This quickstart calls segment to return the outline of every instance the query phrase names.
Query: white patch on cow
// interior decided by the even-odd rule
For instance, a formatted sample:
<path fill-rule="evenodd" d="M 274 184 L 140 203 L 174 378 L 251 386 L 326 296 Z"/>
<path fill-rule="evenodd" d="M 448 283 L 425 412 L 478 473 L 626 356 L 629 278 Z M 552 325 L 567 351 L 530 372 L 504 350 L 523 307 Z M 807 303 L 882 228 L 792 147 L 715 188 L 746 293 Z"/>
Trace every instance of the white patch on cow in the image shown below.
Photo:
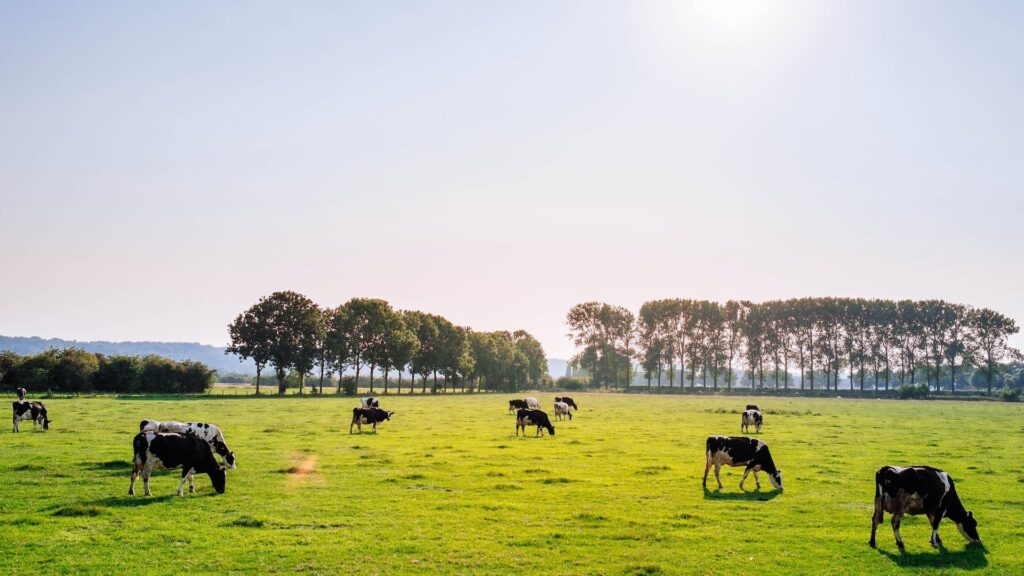
<path fill-rule="evenodd" d="M 542 408 L 537 398 L 533 397 L 526 397 L 525 400 L 529 408 L 538 409 Z"/>
<path fill-rule="evenodd" d="M 939 480 L 943 483 L 944 487 L 943 495 L 939 502 L 949 493 L 950 489 L 950 480 L 948 474 L 944 472 L 939 472 L 938 476 Z"/>
<path fill-rule="evenodd" d="M 757 447 L 754 452 L 757 452 L 766 447 L 766 443 L 760 440 L 756 440 L 757 446 Z"/>

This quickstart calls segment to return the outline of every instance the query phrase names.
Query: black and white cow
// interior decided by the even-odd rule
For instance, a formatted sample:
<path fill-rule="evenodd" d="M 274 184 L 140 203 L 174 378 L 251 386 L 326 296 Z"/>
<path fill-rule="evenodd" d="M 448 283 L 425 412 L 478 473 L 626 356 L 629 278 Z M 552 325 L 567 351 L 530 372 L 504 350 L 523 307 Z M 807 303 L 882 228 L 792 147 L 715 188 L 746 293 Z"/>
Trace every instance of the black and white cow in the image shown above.
<path fill-rule="evenodd" d="M 754 404 L 747 404 L 745 409 L 748 410 L 755 410 L 760 411 L 758 405 Z"/>
<path fill-rule="evenodd" d="M 20 387 L 15 391 L 17 392 L 18 400 L 20 401 L 24 401 L 27 395 L 27 391 L 24 387 Z"/>
<path fill-rule="evenodd" d="M 150 496 L 149 479 L 153 469 L 166 470 L 181 468 L 182 473 L 177 492 L 178 496 L 183 496 L 184 483 L 188 480 L 190 492 L 195 492 L 194 481 L 194 473 L 204 473 L 208 475 L 217 493 L 224 493 L 226 484 L 226 471 L 215 459 L 210 444 L 204 440 L 195 436 L 175 433 L 162 433 L 146 432 L 137 434 L 133 440 L 133 467 L 128 495 L 134 495 L 134 488 L 137 477 L 141 474 L 143 478 L 145 496 Z"/>
<path fill-rule="evenodd" d="M 361 400 L 361 408 L 379 408 L 379 398 L 375 397 L 362 397 Z"/>
<path fill-rule="evenodd" d="M 139 427 L 141 432 L 149 432 L 176 433 L 192 435 L 200 438 L 208 442 L 215 453 L 222 457 L 227 469 L 236 469 L 236 463 L 234 453 L 228 448 L 222 432 L 218 426 L 209 423 L 170 421 L 142 420 Z"/>
<path fill-rule="evenodd" d="M 904 514 L 916 515 L 927 514 L 932 530 L 930 542 L 933 547 L 941 546 L 938 528 L 942 518 L 947 517 L 956 524 L 962 535 L 971 543 L 980 543 L 980 537 L 977 531 L 977 523 L 971 511 L 967 511 L 959 499 L 952 479 L 946 472 L 926 466 L 912 466 L 908 467 L 886 466 L 879 469 L 875 476 L 876 486 L 871 534 L 869 546 L 876 547 L 876 527 L 884 520 L 884 511 L 892 515 L 891 524 L 899 550 L 904 550 L 904 544 L 899 531 L 901 521 Z"/>
<path fill-rule="evenodd" d="M 527 404 L 526 400 L 513 399 L 515 400 L 509 400 L 509 405 L 508 409 L 509 413 L 513 413 L 515 410 L 522 409 L 526 409 L 530 407 Z"/>
<path fill-rule="evenodd" d="M 53 421 L 48 418 L 47 410 L 43 402 L 31 401 L 16 401 L 12 403 L 13 417 L 12 415 L 13 427 L 13 432 L 20 432 L 20 422 L 23 420 L 32 420 L 34 430 L 40 424 L 43 430 L 48 430 L 49 424 Z"/>
<path fill-rule="evenodd" d="M 554 405 L 554 412 L 556 420 L 562 420 L 566 415 L 571 422 L 572 419 L 572 413 L 569 404 L 562 401 L 556 401 Z"/>
<path fill-rule="evenodd" d="M 756 433 L 760 433 L 763 422 L 763 418 L 761 412 L 755 409 L 748 409 L 741 414 L 741 433 L 749 433 L 749 427 L 753 424 L 755 427 Z"/>
<path fill-rule="evenodd" d="M 720 469 L 722 465 L 726 465 L 735 467 L 742 466 L 746 467 L 739 485 L 741 490 L 749 472 L 753 472 L 756 485 L 760 489 L 758 472 L 762 471 L 767 474 L 773 487 L 779 490 L 783 489 L 781 470 L 776 467 L 766 443 L 758 439 L 743 437 L 731 437 L 715 435 L 707 437 L 706 448 L 706 465 L 703 480 L 703 485 L 705 489 L 709 470 L 713 465 L 719 489 L 723 488 L 720 476 Z"/>
<path fill-rule="evenodd" d="M 533 397 L 526 397 L 525 400 L 528 409 L 535 409 L 539 410 L 541 407 L 540 403 L 537 398 Z"/>
<path fill-rule="evenodd" d="M 362 425 L 367 424 L 372 424 L 372 429 L 375 433 L 378 424 L 390 420 L 394 412 L 371 407 L 367 408 L 358 407 L 353 409 L 353 418 L 350 427 L 350 433 L 351 435 L 353 426 L 357 426 L 360 433 Z"/>
<path fill-rule="evenodd" d="M 564 397 L 555 397 L 555 402 L 563 402 L 569 405 L 575 410 L 579 410 L 579 408 L 571 397 L 567 397 L 563 396 Z"/>
<path fill-rule="evenodd" d="M 555 435 L 555 429 L 546 413 L 540 410 L 534 409 L 519 409 L 516 415 L 516 433 L 517 437 L 521 428 L 525 436 L 525 428 L 528 426 L 537 426 L 537 432 L 536 436 L 542 435 L 543 431 L 542 429 L 546 428 L 551 436 Z"/>

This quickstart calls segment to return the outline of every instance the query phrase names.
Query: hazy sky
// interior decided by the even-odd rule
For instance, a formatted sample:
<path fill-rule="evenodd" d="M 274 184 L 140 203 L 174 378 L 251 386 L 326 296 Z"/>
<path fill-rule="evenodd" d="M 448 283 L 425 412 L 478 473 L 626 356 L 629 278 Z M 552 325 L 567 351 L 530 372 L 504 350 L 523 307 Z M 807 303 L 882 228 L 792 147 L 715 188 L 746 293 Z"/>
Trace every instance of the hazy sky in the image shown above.
<path fill-rule="evenodd" d="M 264 294 L 290 288 L 332 307 L 354 296 L 385 297 L 398 308 L 421 309 L 482 330 L 523 328 L 537 335 L 553 358 L 572 354 L 563 317 L 572 304 L 597 299 L 630 307 L 660 297 L 767 299 L 819 295 L 943 299 L 991 307 L 1024 322 L 1024 2 L 729 2 L 544 2 L 167 2 L 0 2 L 0 334 L 106 340 L 180 340 L 224 345 L 228 321 Z"/>

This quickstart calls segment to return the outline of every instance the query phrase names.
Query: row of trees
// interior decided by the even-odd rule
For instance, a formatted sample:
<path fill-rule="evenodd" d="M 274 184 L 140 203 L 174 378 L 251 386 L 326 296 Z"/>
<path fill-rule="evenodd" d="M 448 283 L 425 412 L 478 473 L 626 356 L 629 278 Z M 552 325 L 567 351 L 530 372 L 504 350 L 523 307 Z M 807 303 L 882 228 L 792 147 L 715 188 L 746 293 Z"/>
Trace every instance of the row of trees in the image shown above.
<path fill-rule="evenodd" d="M 580 351 L 574 360 L 600 385 L 628 385 L 637 365 L 648 382 L 665 378 L 673 386 L 678 371 L 680 385 L 687 381 L 692 388 L 697 377 L 703 385 L 732 387 L 739 368 L 751 387 L 764 387 L 766 380 L 777 387 L 789 388 L 792 368 L 797 370 L 799 387 L 837 389 L 841 373 L 848 377 L 849 386 L 889 389 L 897 380 L 901 386 L 922 380 L 937 389 L 947 381 L 953 392 L 969 371 L 984 381 L 989 393 L 1013 360 L 1020 359 L 1020 352 L 1010 346 L 1007 338 L 1019 331 L 1015 321 L 993 310 L 936 300 L 900 301 L 839 298 L 806 298 L 758 303 L 743 301 L 716 302 L 700 300 L 670 299 L 645 302 L 636 315 L 624 308 L 597 302 L 582 303 L 569 310 L 567 321 L 575 344 Z"/>
<path fill-rule="evenodd" d="M 157 393 L 180 394 L 205 392 L 214 381 L 215 372 L 202 363 L 193 361 L 177 361 L 157 355 L 139 356 L 108 356 L 71 347 L 62 349 L 53 348 L 38 354 L 22 356 L 8 351 L 0 352 L 0 383 L 5 388 L 23 387 L 34 393 L 45 391 L 80 393 L 101 392 L 126 393 Z"/>
<path fill-rule="evenodd" d="M 432 390 L 454 388 L 509 391 L 540 386 L 548 379 L 546 358 L 540 343 L 525 331 L 478 332 L 455 324 L 440 316 L 417 311 L 397 311 L 385 299 L 355 298 L 335 308 L 322 308 L 307 297 L 292 291 L 282 291 L 263 298 L 241 314 L 228 326 L 230 342 L 226 352 L 253 360 L 257 370 L 256 387 L 259 394 L 261 374 L 269 365 L 276 376 L 280 393 L 284 393 L 286 375 L 290 372 L 298 374 L 300 394 L 310 374 L 319 375 L 319 393 L 323 392 L 324 379 L 335 373 L 354 372 L 357 380 L 368 369 L 372 393 L 376 374 L 381 374 L 385 393 L 389 390 L 390 376 L 397 372 L 397 392 L 401 393 L 404 373 L 410 374 L 409 393 L 413 391 L 418 376 L 422 393 L 426 391 L 428 376 L 432 381 Z"/>

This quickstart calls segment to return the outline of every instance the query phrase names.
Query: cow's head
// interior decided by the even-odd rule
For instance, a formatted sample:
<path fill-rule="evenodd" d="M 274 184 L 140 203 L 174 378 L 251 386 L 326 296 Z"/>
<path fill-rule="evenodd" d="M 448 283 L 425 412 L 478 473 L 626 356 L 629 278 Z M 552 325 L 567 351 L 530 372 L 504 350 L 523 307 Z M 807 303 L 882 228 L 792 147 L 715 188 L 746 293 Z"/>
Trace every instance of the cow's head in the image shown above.
<path fill-rule="evenodd" d="M 965 520 L 961 523 L 957 523 L 957 528 L 968 541 L 972 543 L 981 543 L 980 537 L 977 531 L 977 522 L 973 516 L 973 512 L 968 511 Z"/>
<path fill-rule="evenodd" d="M 783 490 L 783 483 L 781 470 L 777 469 L 775 472 L 768 474 L 770 482 L 774 488 L 779 490 Z"/>
<path fill-rule="evenodd" d="M 228 469 L 236 469 L 234 453 L 228 450 L 227 445 L 223 442 L 215 440 L 212 444 L 214 451 L 224 459 Z"/>
<path fill-rule="evenodd" d="M 218 467 L 210 471 L 209 474 L 213 486 L 217 493 L 222 494 L 225 492 L 226 484 L 226 472 L 224 467 L 218 465 Z"/>
<path fill-rule="evenodd" d="M 389 420 L 390 420 L 394 413 L 393 411 L 387 411 L 386 414 L 386 419 Z"/>

